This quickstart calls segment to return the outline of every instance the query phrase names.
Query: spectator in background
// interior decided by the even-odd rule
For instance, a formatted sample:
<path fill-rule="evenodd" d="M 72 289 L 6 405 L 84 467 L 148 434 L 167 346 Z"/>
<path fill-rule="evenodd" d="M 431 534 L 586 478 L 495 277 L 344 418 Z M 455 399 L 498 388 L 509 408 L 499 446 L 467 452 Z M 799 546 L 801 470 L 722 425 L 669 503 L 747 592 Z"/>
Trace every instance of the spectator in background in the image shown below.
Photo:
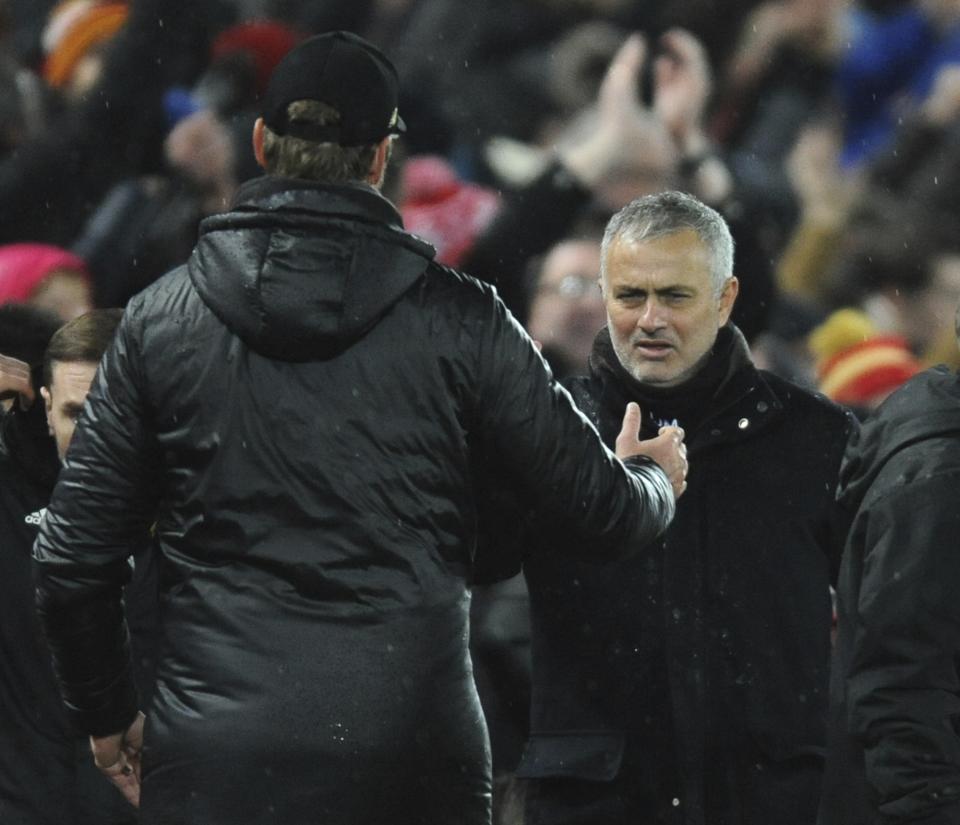
<path fill-rule="evenodd" d="M 542 345 L 542 352 L 558 378 L 562 379 L 583 373 L 596 336 L 605 323 L 606 317 L 599 281 L 600 263 L 600 243 L 596 240 L 568 239 L 557 244 L 541 259 L 537 260 L 530 281 L 532 294 L 526 327 L 531 336 Z"/>
<path fill-rule="evenodd" d="M 107 193 L 74 242 L 73 248 L 84 256 L 97 276 L 96 298 L 99 305 L 120 305 L 188 257 L 196 241 L 198 223 L 206 216 L 228 209 L 239 184 L 261 173 L 250 159 L 249 141 L 258 102 L 270 74 L 282 57 L 302 38 L 298 32 L 278 22 L 265 20 L 234 25 L 217 36 L 210 48 L 210 63 L 192 89 L 172 88 L 164 96 L 166 112 L 173 124 L 163 143 L 165 173 L 140 176 L 120 182 Z"/>
<path fill-rule="evenodd" d="M 190 0 L 132 0 L 126 22 L 110 43 L 96 84 L 81 99 L 69 102 L 49 118 L 46 130 L 35 139 L 22 144 L 16 153 L 0 161 L 0 242 L 40 241 L 68 247 L 94 207 L 114 183 L 134 173 L 160 169 L 162 143 L 167 131 L 165 113 L 162 107 L 163 93 L 172 85 L 196 77 L 206 58 L 206 47 L 220 4 L 214 0 L 198 4 Z"/>
<path fill-rule="evenodd" d="M 853 410 L 862 421 L 898 387 L 922 369 L 921 364 L 910 351 L 906 339 L 900 336 L 880 334 L 865 313 L 849 308 L 835 311 L 819 326 L 810 333 L 809 346 L 815 360 L 818 390 L 832 400 Z"/>
<path fill-rule="evenodd" d="M 844 168 L 868 163 L 878 152 L 889 145 L 905 113 L 929 96 L 938 74 L 945 66 L 960 63 L 960 5 L 954 0 L 918 0 L 893 2 L 882 0 L 878 3 L 866 2 L 858 14 L 850 48 L 843 51 L 837 77 L 840 103 L 843 111 L 845 130 L 841 164 Z"/>
<path fill-rule="evenodd" d="M 923 216 L 915 216 L 918 224 L 896 226 L 868 221 L 848 230 L 846 256 L 841 258 L 833 275 L 838 294 L 865 311 L 880 332 L 903 336 L 913 353 L 927 366 L 947 361 L 955 365 L 959 363 L 956 348 L 944 351 L 944 339 L 953 338 L 953 322 L 951 309 L 960 299 L 960 250 L 951 228 L 940 226 L 932 216 L 925 224 Z"/>
<path fill-rule="evenodd" d="M 496 283 L 505 300 L 521 318 L 526 318 L 527 304 L 522 290 L 523 272 L 528 260 L 583 226 L 587 233 L 600 229 L 612 213 L 637 196 L 683 185 L 718 208 L 737 205 L 732 177 L 706 136 L 704 118 L 712 80 L 702 45 L 686 31 L 672 30 L 650 44 L 640 34 L 627 38 L 608 67 L 595 106 L 581 113 L 558 139 L 547 164 L 536 178 L 510 195 L 487 231 L 478 239 L 463 264 L 467 272 Z M 744 292 L 736 311 L 745 333 L 751 338 L 764 328 L 773 300 L 769 263 L 747 214 L 730 220 L 741 251 Z M 653 87 L 651 103 L 646 101 L 641 90 L 648 80 Z M 656 48 L 656 56 L 648 63 L 647 54 Z"/>
<path fill-rule="evenodd" d="M 103 68 L 104 54 L 110 43 L 126 22 L 129 12 L 129 3 L 92 0 L 63 0 L 50 13 L 48 23 L 42 35 L 44 53 L 43 78 L 51 87 L 60 91 L 71 100 L 81 100 L 99 80 Z"/>
<path fill-rule="evenodd" d="M 86 264 L 82 259 L 67 250 L 44 244 L 23 243 L 0 246 L 0 304 L 11 302 L 26 303 L 55 314 L 63 321 L 69 321 L 89 311 L 92 307 L 92 296 L 89 276 Z"/>
<path fill-rule="evenodd" d="M 13 25 L 7 4 L 0 4 L 0 160 L 26 140 L 38 138 L 44 126 L 47 102 L 43 83 L 36 75 L 25 67 L 14 49 Z"/>
<path fill-rule="evenodd" d="M 402 172 L 400 210 L 406 229 L 431 244 L 437 249 L 437 262 L 457 267 L 469 253 L 476 239 L 488 226 L 500 208 L 500 198 L 493 190 L 460 179 L 451 165 L 438 156 L 418 156 L 407 159 Z"/>

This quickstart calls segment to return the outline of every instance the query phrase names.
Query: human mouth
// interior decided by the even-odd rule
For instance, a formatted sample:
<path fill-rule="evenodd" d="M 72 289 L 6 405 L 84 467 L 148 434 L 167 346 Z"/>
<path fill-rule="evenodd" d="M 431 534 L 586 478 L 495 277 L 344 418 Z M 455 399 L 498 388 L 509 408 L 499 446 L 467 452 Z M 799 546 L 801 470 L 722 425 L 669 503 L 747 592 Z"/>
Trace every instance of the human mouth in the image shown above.
<path fill-rule="evenodd" d="M 672 345 L 667 342 L 658 340 L 641 340 L 634 343 L 634 348 L 643 358 L 651 360 L 662 360 L 666 358 L 673 349 Z"/>

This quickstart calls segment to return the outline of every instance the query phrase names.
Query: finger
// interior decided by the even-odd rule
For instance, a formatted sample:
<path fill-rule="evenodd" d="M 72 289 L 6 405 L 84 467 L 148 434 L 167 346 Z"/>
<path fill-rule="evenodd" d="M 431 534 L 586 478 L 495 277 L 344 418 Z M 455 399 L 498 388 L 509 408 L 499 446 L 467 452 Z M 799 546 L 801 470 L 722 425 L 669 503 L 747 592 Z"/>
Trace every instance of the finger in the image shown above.
<path fill-rule="evenodd" d="M 639 405 L 635 402 L 629 402 L 625 411 L 620 434 L 617 440 L 624 439 L 635 440 L 638 438 L 641 422 L 642 414 Z"/>
<path fill-rule="evenodd" d="M 672 56 L 666 55 L 659 55 L 653 63 L 654 82 L 655 88 L 662 88 L 670 85 L 670 83 L 676 76 L 678 72 L 678 66 L 676 61 Z"/>
<path fill-rule="evenodd" d="M 112 784 L 118 788 L 128 802 L 135 807 L 139 807 L 140 793 L 140 786 L 139 777 L 132 773 L 130 774 L 121 774 L 109 777 Z"/>
<path fill-rule="evenodd" d="M 690 32 L 681 28 L 672 28 L 662 36 L 661 43 L 678 58 L 685 62 L 698 60 L 700 52 L 700 41 Z"/>
<path fill-rule="evenodd" d="M 624 97 L 629 97 L 635 102 L 639 102 L 639 85 L 642 80 L 641 74 L 646 54 L 646 43 L 641 34 L 632 34 L 617 51 L 607 70 L 600 88 L 599 95 L 600 106 L 604 108 L 617 107 L 622 103 Z"/>

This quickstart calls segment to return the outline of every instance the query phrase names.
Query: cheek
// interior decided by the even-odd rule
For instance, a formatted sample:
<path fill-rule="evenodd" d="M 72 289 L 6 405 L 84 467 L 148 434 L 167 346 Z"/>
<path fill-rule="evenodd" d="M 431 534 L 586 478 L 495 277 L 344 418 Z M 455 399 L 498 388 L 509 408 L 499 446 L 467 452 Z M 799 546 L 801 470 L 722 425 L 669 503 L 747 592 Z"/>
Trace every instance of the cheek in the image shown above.
<path fill-rule="evenodd" d="M 65 451 L 73 436 L 76 424 L 75 421 L 67 416 L 57 416 L 51 421 L 51 425 L 55 439 L 62 453 Z"/>
<path fill-rule="evenodd" d="M 612 335 L 621 337 L 630 335 L 636 325 L 636 313 L 626 310 L 609 310 L 607 319 L 610 329 Z"/>

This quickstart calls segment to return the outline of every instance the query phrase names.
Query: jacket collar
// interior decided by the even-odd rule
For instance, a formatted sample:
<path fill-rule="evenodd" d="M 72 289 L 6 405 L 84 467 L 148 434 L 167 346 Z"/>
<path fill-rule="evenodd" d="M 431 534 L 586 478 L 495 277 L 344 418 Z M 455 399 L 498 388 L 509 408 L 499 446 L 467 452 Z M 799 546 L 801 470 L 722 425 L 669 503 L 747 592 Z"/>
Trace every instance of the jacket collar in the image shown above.
<path fill-rule="evenodd" d="M 245 182 L 238 190 L 234 198 L 233 211 L 308 211 L 320 214 L 383 224 L 399 229 L 403 229 L 402 217 L 392 203 L 371 186 L 362 183 L 326 184 L 272 175 L 267 175 Z"/>
<path fill-rule="evenodd" d="M 687 432 L 688 449 L 701 449 L 711 445 L 735 442 L 749 438 L 757 431 L 765 428 L 778 418 L 783 409 L 783 402 L 752 362 L 746 340 L 736 326 L 729 324 L 721 329 L 712 355 L 701 371 L 688 382 L 672 391 L 679 395 L 702 396 L 702 403 L 706 409 L 695 432 Z M 600 407 L 612 422 L 615 418 L 618 429 L 626 402 L 638 401 L 643 409 L 645 399 L 649 401 L 653 393 L 663 396 L 663 391 L 652 390 L 634 379 L 621 365 L 614 352 L 608 331 L 605 327 L 597 337 L 590 359 L 590 368 L 593 378 L 601 382 Z M 648 430 L 643 437 L 651 437 L 657 433 Z"/>

